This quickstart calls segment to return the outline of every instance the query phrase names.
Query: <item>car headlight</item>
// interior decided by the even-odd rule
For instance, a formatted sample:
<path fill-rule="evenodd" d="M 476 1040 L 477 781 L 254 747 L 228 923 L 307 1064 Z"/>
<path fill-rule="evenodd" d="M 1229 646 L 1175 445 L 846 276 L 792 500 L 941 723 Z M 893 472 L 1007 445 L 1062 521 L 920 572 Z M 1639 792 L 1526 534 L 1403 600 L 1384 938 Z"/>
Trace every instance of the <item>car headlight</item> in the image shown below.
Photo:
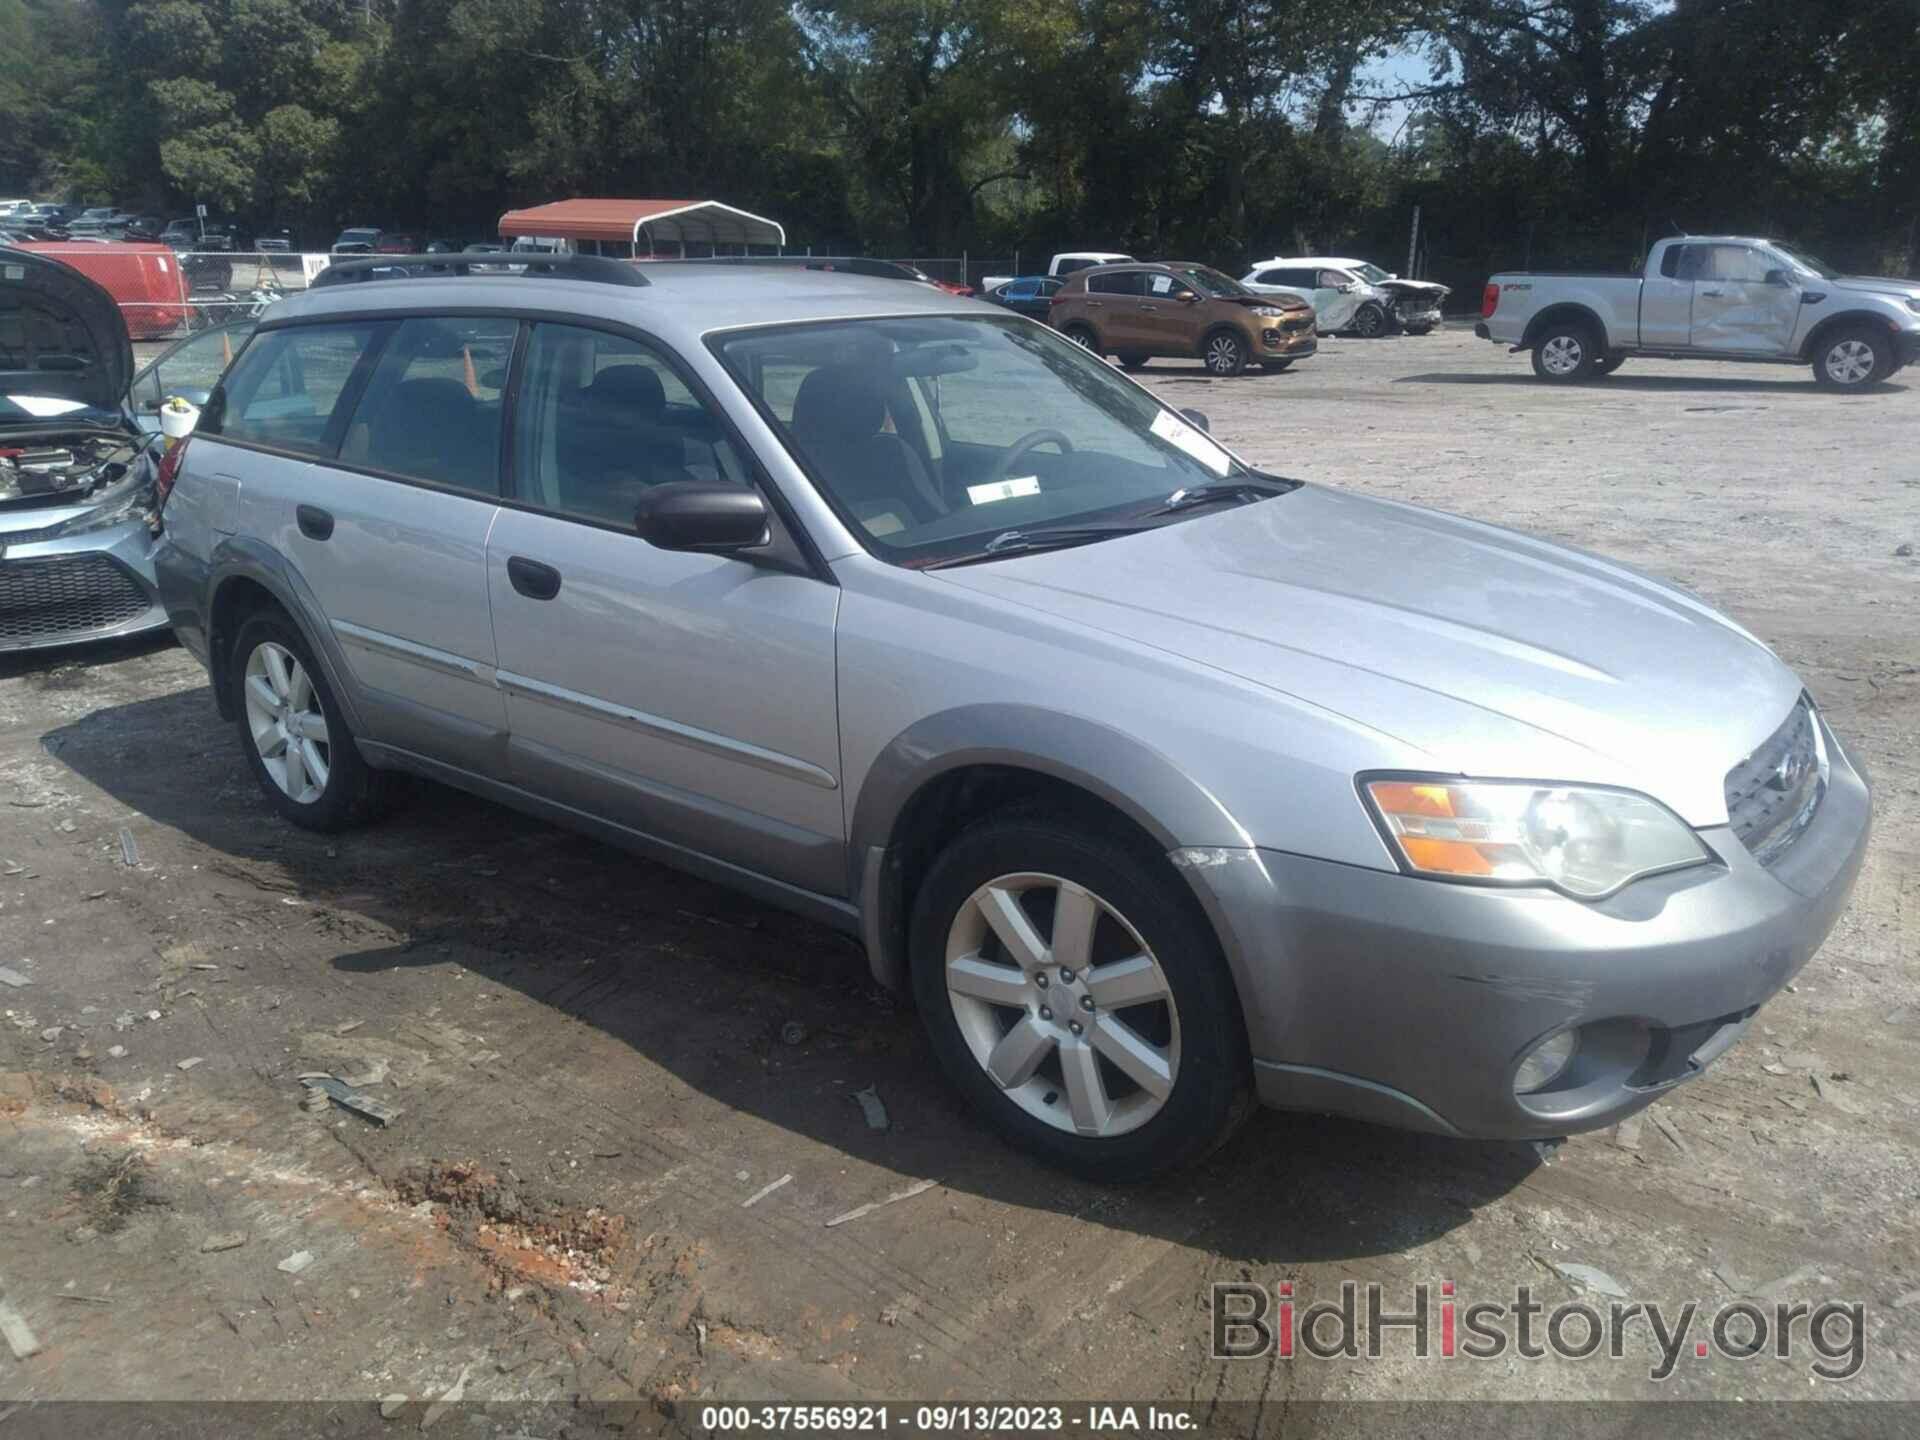
<path fill-rule="evenodd" d="M 1604 898 L 1638 877 L 1710 861 L 1712 853 L 1676 815 L 1648 797 L 1622 790 L 1518 781 L 1473 781 L 1398 776 L 1363 780 L 1362 790 L 1403 866 L 1412 874 L 1491 885 L 1547 885 L 1580 899 Z"/>
<path fill-rule="evenodd" d="M 1285 309 L 1278 307 L 1261 305 L 1252 307 L 1252 313 L 1258 316 L 1270 318 L 1284 317 L 1290 312 Z"/>
<path fill-rule="evenodd" d="M 133 477 L 99 495 L 95 507 L 59 526 L 58 536 L 63 537 L 110 528 L 136 518 L 144 518 L 152 507 L 152 487 L 145 467 L 138 467 Z"/>

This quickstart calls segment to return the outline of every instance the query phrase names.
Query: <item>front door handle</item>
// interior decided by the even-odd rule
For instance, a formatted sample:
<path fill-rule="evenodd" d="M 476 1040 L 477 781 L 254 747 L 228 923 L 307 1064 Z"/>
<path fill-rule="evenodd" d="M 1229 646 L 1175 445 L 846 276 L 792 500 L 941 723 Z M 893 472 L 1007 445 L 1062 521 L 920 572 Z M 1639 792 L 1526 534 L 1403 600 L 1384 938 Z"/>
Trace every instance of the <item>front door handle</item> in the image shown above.
<path fill-rule="evenodd" d="M 518 593 L 535 600 L 552 600 L 561 588 L 561 575 L 556 569 L 543 563 L 518 556 L 508 558 L 506 569 L 512 586 Z"/>
<path fill-rule="evenodd" d="M 1708 297 L 1718 298 L 1723 296 L 1724 292 L 1719 289 L 1702 289 L 1699 294 Z"/>
<path fill-rule="evenodd" d="M 296 508 L 296 522 L 302 534 L 315 541 L 325 541 L 330 538 L 334 528 L 334 517 L 326 510 L 307 504 L 298 504 Z"/>

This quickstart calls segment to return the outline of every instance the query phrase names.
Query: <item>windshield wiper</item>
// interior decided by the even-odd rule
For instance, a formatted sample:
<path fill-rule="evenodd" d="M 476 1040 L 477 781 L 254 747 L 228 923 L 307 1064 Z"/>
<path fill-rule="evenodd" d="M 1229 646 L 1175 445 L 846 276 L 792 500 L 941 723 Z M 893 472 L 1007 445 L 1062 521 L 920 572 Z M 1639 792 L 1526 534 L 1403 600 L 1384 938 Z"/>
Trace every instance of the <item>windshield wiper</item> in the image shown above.
<path fill-rule="evenodd" d="M 939 561 L 924 568 L 942 568 L 992 559 L 1015 553 L 1030 553 L 1070 547 L 1137 532 L 1151 527 L 1133 521 L 1121 521 L 1107 524 L 1041 527 L 1028 530 L 1009 530 L 995 536 L 978 550 Z"/>
<path fill-rule="evenodd" d="M 1229 500 L 1249 502 L 1287 493 L 1297 486 L 1292 482 L 1244 476 L 1181 489 L 1172 493 L 1161 506 L 1142 513 L 1148 516 L 1163 515 Z"/>

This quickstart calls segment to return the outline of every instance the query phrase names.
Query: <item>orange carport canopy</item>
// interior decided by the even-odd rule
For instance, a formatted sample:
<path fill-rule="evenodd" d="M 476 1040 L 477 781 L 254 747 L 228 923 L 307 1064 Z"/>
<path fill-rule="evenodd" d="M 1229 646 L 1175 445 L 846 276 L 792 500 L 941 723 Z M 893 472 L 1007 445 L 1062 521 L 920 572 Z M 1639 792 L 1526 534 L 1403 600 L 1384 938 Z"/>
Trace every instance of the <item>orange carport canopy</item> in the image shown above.
<path fill-rule="evenodd" d="M 607 242 L 624 242 L 654 250 L 664 244 L 751 245 L 785 246 L 784 228 L 776 222 L 713 200 L 576 198 L 508 212 L 501 217 L 498 233 L 504 238 L 541 236 Z"/>

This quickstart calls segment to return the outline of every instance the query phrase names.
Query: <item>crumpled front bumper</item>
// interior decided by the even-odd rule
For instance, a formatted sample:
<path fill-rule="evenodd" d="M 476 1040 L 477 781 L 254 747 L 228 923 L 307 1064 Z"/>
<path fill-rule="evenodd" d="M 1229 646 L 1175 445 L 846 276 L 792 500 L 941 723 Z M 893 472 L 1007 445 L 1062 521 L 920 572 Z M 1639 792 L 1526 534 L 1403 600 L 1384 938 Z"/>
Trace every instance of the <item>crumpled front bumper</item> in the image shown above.
<path fill-rule="evenodd" d="M 110 527 L 57 538 L 21 542 L 0 529 L 0 652 L 40 649 L 114 638 L 165 627 L 169 621 L 158 596 L 152 559 L 156 539 L 143 518 L 133 518 Z"/>
<path fill-rule="evenodd" d="M 1755 1013 L 1816 953 L 1846 903 L 1864 856 L 1872 813 L 1868 783 L 1829 732 L 1830 786 L 1809 828 L 1771 869 L 1761 867 L 1726 826 L 1699 832 L 1718 862 L 1640 880 L 1605 901 L 1584 904 L 1550 891 L 1455 885 L 1264 850 L 1175 852 L 1222 938 L 1246 1012 L 1259 1096 L 1271 1106 L 1336 1113 L 1436 1133 L 1486 1138 L 1546 1138 L 1607 1126 L 1700 1072 L 1737 1040 Z M 1534 1095 L 1516 1097 L 1512 1080 L 1523 1057 L 1541 1038 L 1577 1026 L 1582 1045 L 1563 1080 Z"/>

